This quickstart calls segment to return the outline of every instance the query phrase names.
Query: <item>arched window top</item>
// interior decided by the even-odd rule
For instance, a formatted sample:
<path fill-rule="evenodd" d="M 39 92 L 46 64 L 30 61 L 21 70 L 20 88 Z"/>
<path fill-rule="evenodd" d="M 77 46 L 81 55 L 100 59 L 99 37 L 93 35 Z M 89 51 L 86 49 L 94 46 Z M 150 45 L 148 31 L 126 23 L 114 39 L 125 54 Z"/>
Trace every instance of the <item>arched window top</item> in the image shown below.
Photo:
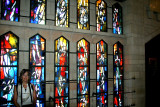
<path fill-rule="evenodd" d="M 89 51 L 90 47 L 90 43 L 84 38 L 83 38 L 77 42 L 78 48 L 78 52 L 84 52 L 89 54 L 90 49 Z"/>
<path fill-rule="evenodd" d="M 30 23 L 41 24 L 43 24 L 43 26 L 46 22 L 46 0 L 30 0 Z"/>
<path fill-rule="evenodd" d="M 104 40 L 100 40 L 97 44 L 96 48 L 97 46 L 97 58 L 99 58 L 101 59 L 103 56 L 104 60 L 99 60 L 97 59 L 97 62 L 99 66 L 102 65 L 107 65 L 107 60 L 106 60 L 108 56 L 107 53 L 108 55 L 108 45 Z M 98 57 L 98 56 L 99 56 L 100 57 Z"/>
<path fill-rule="evenodd" d="M 120 4 L 119 3 L 115 3 L 112 7 L 112 20 L 113 26 L 112 24 L 113 28 L 113 33 L 116 34 L 122 34 L 123 32 L 123 26 L 122 22 L 123 24 L 122 13 L 122 8 Z"/>
<path fill-rule="evenodd" d="M 59 50 L 68 51 L 69 49 L 69 40 L 67 39 L 63 36 L 60 37 L 55 40 L 55 51 L 61 51 Z"/>
<path fill-rule="evenodd" d="M 39 42 L 42 42 L 41 43 L 42 44 L 46 45 L 44 44 L 46 40 L 46 39 L 39 34 L 38 33 L 33 36 L 29 38 L 30 42 L 30 44 L 34 44 L 36 40 Z M 43 46 L 42 51 L 44 48 Z M 39 45 L 41 44 L 39 43 Z"/>
<path fill-rule="evenodd" d="M 77 19 L 78 23 L 77 21 L 78 25 L 78 29 L 85 29 L 89 30 L 90 29 L 89 20 L 89 0 L 77 0 Z"/>
<path fill-rule="evenodd" d="M 20 9 L 20 0 L 2 0 L 1 4 L 2 2 L 1 7 L 2 5 L 1 10 L 2 13 L 1 14 L 1 19 L 4 20 L 14 21 L 18 22 L 19 21 Z"/>
<path fill-rule="evenodd" d="M 18 45 L 19 41 L 19 37 L 12 32 L 10 31 L 6 33 L 2 35 L 1 35 L 0 39 L 1 37 L 1 48 L 11 48 L 9 49 L 14 48 L 18 48 L 19 46 Z"/>
<path fill-rule="evenodd" d="M 103 0 L 97 0 L 96 3 L 96 19 L 97 27 L 97 31 L 102 31 L 106 32 L 107 30 L 107 3 Z"/>
<path fill-rule="evenodd" d="M 70 0 L 56 0 L 56 26 L 64 27 L 68 27 L 69 25 L 69 2 L 68 1 Z"/>

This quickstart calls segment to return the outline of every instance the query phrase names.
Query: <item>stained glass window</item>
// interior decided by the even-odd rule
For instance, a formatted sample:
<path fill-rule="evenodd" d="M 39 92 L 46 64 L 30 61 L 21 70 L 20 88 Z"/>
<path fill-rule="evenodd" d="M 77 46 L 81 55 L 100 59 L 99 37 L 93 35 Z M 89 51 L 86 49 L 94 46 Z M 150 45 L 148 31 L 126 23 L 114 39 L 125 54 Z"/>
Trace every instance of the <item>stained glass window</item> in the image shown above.
<path fill-rule="evenodd" d="M 30 14 L 30 23 L 41 24 L 43 24 L 44 26 L 45 22 L 46 16 L 45 18 L 46 12 L 46 0 L 30 0 L 31 5 L 30 3 L 31 7 Z"/>
<path fill-rule="evenodd" d="M 56 26 L 64 27 L 68 27 L 68 19 L 70 18 L 68 16 L 69 12 L 68 14 L 69 9 L 69 5 L 68 0 L 56 0 L 56 5 L 57 3 L 56 8 Z"/>
<path fill-rule="evenodd" d="M 69 107 L 69 41 L 65 38 L 62 36 L 61 37 L 55 40 L 55 88 L 54 86 L 55 92 L 55 107 Z"/>
<path fill-rule="evenodd" d="M 84 39 L 79 40 L 77 44 L 77 67 L 78 73 L 77 72 L 78 81 L 77 92 L 78 100 L 77 98 L 78 102 L 77 100 L 78 104 L 78 107 L 89 107 L 90 105 L 90 45 L 88 41 L 83 38 Z"/>
<path fill-rule="evenodd" d="M 46 45 L 46 41 L 43 37 L 38 34 L 37 34 L 32 37 L 31 37 L 29 41 L 30 41 L 30 64 L 29 64 L 32 76 L 31 74 L 31 83 L 35 85 L 36 89 L 37 101 L 37 107 L 42 107 L 46 104 L 44 103 L 45 99 L 45 83 L 44 85 L 45 77 L 45 63 L 46 55 L 45 57 Z"/>
<path fill-rule="evenodd" d="M 16 35 L 11 32 L 8 32 L 0 36 L 0 43 L 1 41 L 0 48 L 1 52 L 0 53 L 0 106 L 7 106 L 11 105 L 11 101 L 13 97 L 14 85 L 17 85 L 17 81 L 18 67 L 18 62 L 19 46 L 19 39 Z M 2 104 L 4 105 L 1 105 Z"/>
<path fill-rule="evenodd" d="M 113 5 L 112 8 L 113 20 L 112 18 L 113 24 L 113 33 L 116 34 L 122 34 L 123 33 L 122 20 L 122 7 L 117 3 Z"/>
<path fill-rule="evenodd" d="M 89 22 L 89 0 L 77 0 L 77 13 L 78 17 L 77 15 L 78 20 L 77 18 L 78 22 L 77 21 L 78 24 L 78 29 L 85 29 L 89 30 L 90 29 Z"/>
<path fill-rule="evenodd" d="M 102 31 L 106 32 L 107 30 L 107 5 L 105 1 L 103 0 L 97 0 L 96 5 L 96 16 L 97 20 L 96 18 L 97 27 L 97 31 Z"/>
<path fill-rule="evenodd" d="M 107 62 L 108 60 L 107 55 L 108 57 L 107 53 L 108 54 L 107 44 L 102 40 L 98 42 L 97 45 L 96 50 L 97 48 L 97 54 L 96 52 L 97 58 L 96 62 L 97 64 L 97 74 L 96 72 L 97 76 L 97 107 L 107 107 L 108 105 L 108 62 Z"/>
<path fill-rule="evenodd" d="M 2 0 L 1 4 L 2 3 L 1 7 L 2 5 L 1 10 L 1 18 L 2 20 L 17 21 L 18 22 L 19 21 L 20 7 L 20 0 Z"/>
<path fill-rule="evenodd" d="M 119 42 L 118 42 L 114 44 L 114 57 L 113 55 L 114 61 L 113 59 L 114 64 L 113 67 L 114 71 L 113 74 L 114 80 L 113 84 L 114 82 L 113 86 L 114 85 L 113 89 L 114 107 L 123 107 L 123 45 Z"/>

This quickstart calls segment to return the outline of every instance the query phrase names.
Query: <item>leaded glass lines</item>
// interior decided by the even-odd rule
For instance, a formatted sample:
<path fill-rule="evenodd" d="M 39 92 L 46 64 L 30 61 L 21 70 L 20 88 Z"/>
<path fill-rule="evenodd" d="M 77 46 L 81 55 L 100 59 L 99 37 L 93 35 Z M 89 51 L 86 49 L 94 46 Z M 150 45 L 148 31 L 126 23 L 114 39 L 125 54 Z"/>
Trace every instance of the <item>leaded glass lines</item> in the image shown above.
<path fill-rule="evenodd" d="M 37 104 L 35 104 L 39 107 L 39 106 L 44 107 L 45 105 L 45 83 L 44 85 L 45 77 L 45 63 L 46 55 L 45 57 L 46 47 L 46 41 L 43 37 L 38 34 L 34 35 L 34 36 L 30 38 L 29 43 L 30 41 L 30 62 L 29 64 L 31 72 L 31 83 L 35 85 L 37 98 Z"/>
<path fill-rule="evenodd" d="M 31 9 L 30 12 L 30 23 L 41 24 L 45 25 L 43 24 L 45 24 L 46 16 L 46 0 L 30 0 L 31 5 L 30 3 L 31 8 L 29 9 Z"/>
<path fill-rule="evenodd" d="M 88 41 L 83 38 L 82 39 L 78 41 L 77 46 L 77 70 L 78 74 L 77 72 L 78 81 L 77 92 L 78 90 L 77 95 L 78 99 L 77 100 L 78 104 L 76 105 L 79 107 L 86 106 L 84 107 L 89 107 L 90 105 L 90 45 Z"/>
<path fill-rule="evenodd" d="M 123 45 L 119 42 L 118 42 L 114 44 L 113 49 L 114 47 L 113 51 L 114 49 L 113 55 L 113 59 L 114 57 L 113 62 L 113 79 L 114 77 L 113 84 L 113 99 L 114 107 L 123 107 L 123 86 L 124 88 L 123 83 Z"/>
<path fill-rule="evenodd" d="M 103 31 L 106 32 L 107 30 L 107 5 L 105 1 L 103 0 L 97 0 L 96 5 L 96 17 L 97 29 L 95 30 L 99 31 Z"/>
<path fill-rule="evenodd" d="M 113 33 L 116 34 L 122 34 L 123 33 L 122 20 L 122 7 L 117 3 L 113 5 L 112 8 L 112 12 L 113 18 L 112 16 L 113 29 Z"/>
<path fill-rule="evenodd" d="M 68 22 L 69 16 L 68 17 L 69 13 L 68 14 L 69 10 L 69 4 L 68 0 L 56 0 L 56 26 L 64 27 L 68 27 L 69 26 Z"/>
<path fill-rule="evenodd" d="M 18 66 L 18 62 L 19 46 L 19 39 L 16 35 L 11 32 L 8 32 L 4 34 L 0 37 L 0 43 L 1 41 L 0 48 L 1 52 L 0 53 L 1 57 L 0 55 L 0 92 L 0 106 L 5 106 L 1 104 L 5 104 L 6 107 L 7 106 L 11 105 L 11 103 L 13 96 L 14 89 L 14 85 L 17 85 L 18 80 L 17 82 Z"/>
<path fill-rule="evenodd" d="M 2 2 L 1 15 L 1 19 L 4 20 L 14 21 L 18 22 L 19 21 L 20 7 L 20 0 L 2 0 L 1 4 Z"/>
<path fill-rule="evenodd" d="M 55 61 L 55 78 L 54 82 L 55 81 L 54 89 L 55 95 L 54 93 L 55 102 L 54 100 L 55 107 L 69 107 L 69 41 L 65 38 L 63 36 L 59 37 L 59 38 L 55 40 L 55 57 L 54 55 Z"/>
<path fill-rule="evenodd" d="M 78 20 L 77 18 L 78 23 L 77 21 L 78 27 L 78 29 L 85 29 L 89 30 L 90 29 L 89 22 L 89 0 L 77 0 L 77 16 Z"/>
<path fill-rule="evenodd" d="M 107 63 L 108 59 L 108 51 L 107 47 L 108 47 L 106 43 L 102 40 L 100 41 L 95 45 L 97 45 L 96 49 L 97 51 L 96 53 L 97 57 L 96 61 L 97 65 L 96 68 L 97 66 L 97 73 L 96 71 L 97 77 L 97 81 L 96 79 L 97 85 L 97 107 L 108 107 L 108 61 Z"/>

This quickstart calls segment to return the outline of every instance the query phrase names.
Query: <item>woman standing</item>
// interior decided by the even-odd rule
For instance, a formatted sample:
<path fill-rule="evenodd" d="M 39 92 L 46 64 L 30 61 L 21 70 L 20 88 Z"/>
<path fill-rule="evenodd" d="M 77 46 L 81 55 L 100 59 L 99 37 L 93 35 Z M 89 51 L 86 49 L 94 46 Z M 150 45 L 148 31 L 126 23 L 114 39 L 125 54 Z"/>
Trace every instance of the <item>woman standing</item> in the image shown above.
<path fill-rule="evenodd" d="M 32 107 L 36 106 L 36 102 L 37 98 L 36 95 L 35 86 L 30 83 L 31 78 L 31 74 L 29 70 L 30 69 L 23 69 L 20 74 L 19 82 L 18 86 L 15 86 L 14 89 L 14 95 L 13 100 L 16 107 L 26 107 L 24 106 L 29 107 L 27 106 Z"/>

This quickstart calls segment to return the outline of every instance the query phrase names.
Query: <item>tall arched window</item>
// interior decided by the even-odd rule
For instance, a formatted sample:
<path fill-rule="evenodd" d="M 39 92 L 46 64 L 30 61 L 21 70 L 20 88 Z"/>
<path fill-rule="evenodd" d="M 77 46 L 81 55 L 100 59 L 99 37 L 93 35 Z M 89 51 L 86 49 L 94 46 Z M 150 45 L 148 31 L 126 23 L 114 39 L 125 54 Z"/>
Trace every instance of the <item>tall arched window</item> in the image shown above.
<path fill-rule="evenodd" d="M 123 23 L 122 16 L 122 7 L 117 3 L 115 3 L 112 7 L 112 20 L 113 26 L 112 24 L 113 28 L 113 33 L 116 34 L 122 34 L 123 32 L 123 28 L 122 21 Z"/>
<path fill-rule="evenodd" d="M 102 40 L 98 42 L 96 48 L 97 53 L 96 51 L 97 58 L 96 61 L 97 65 L 96 63 L 97 73 L 96 71 L 97 77 L 96 75 L 97 79 L 97 107 L 108 107 L 108 54 L 107 56 L 108 52 L 108 47 L 107 43 Z"/>
<path fill-rule="evenodd" d="M 0 0 L 2 1 L 1 4 L 2 8 L 1 6 L 1 19 L 4 20 L 14 21 L 18 22 L 19 21 L 20 9 L 20 0 Z"/>
<path fill-rule="evenodd" d="M 30 23 L 40 24 L 44 24 L 43 25 L 47 22 L 45 21 L 46 19 L 46 0 L 30 0 Z"/>
<path fill-rule="evenodd" d="M 114 85 L 113 83 L 113 95 L 114 107 L 123 107 L 124 103 L 123 102 L 123 91 L 124 87 L 123 82 L 123 68 L 124 70 L 123 65 L 123 45 L 119 42 L 118 42 L 114 44 L 113 49 L 114 47 L 113 51 L 114 49 L 113 58 L 114 58 L 113 63 L 114 63 L 113 68 L 113 76 L 114 80 L 113 81 Z"/>
<path fill-rule="evenodd" d="M 89 20 L 89 0 L 77 0 L 77 19 L 78 23 L 77 21 L 78 27 L 78 29 L 85 29 L 89 30 L 90 29 Z"/>
<path fill-rule="evenodd" d="M 88 41 L 85 39 L 83 38 L 77 42 L 77 73 L 78 71 L 77 75 L 78 79 L 77 91 L 79 92 L 77 92 L 78 100 L 77 98 L 78 107 L 84 107 L 82 106 L 89 107 L 90 105 L 90 45 Z"/>
<path fill-rule="evenodd" d="M 12 105 L 11 103 L 12 97 L 13 99 L 14 85 L 17 85 L 18 66 L 19 44 L 19 37 L 17 37 L 14 33 L 10 32 L 8 32 L 0 36 L 0 106 L 8 106 Z"/>
<path fill-rule="evenodd" d="M 95 30 L 99 31 L 103 31 L 106 32 L 107 30 L 107 5 L 105 1 L 103 0 L 97 0 L 96 3 L 96 17 L 97 29 Z"/>
<path fill-rule="evenodd" d="M 54 63 L 55 67 L 55 82 L 54 89 L 55 93 L 54 96 L 55 104 L 54 102 L 55 106 L 56 107 L 69 107 L 69 41 L 65 38 L 63 36 L 59 37 L 59 38 L 55 40 L 55 54 L 54 59 L 55 59 Z"/>
<path fill-rule="evenodd" d="M 45 79 L 45 70 L 46 62 L 45 64 L 46 56 L 46 41 L 41 35 L 37 34 L 35 35 L 29 39 L 29 44 L 30 52 L 29 56 L 30 60 L 29 66 L 31 71 L 31 83 L 35 85 L 36 89 L 37 101 L 37 106 L 39 107 L 43 107 L 45 104 L 45 83 L 44 85 Z"/>
<path fill-rule="evenodd" d="M 56 0 L 56 26 L 64 27 L 68 27 L 69 25 L 68 20 L 69 22 L 69 2 L 68 1 L 70 0 Z"/>

